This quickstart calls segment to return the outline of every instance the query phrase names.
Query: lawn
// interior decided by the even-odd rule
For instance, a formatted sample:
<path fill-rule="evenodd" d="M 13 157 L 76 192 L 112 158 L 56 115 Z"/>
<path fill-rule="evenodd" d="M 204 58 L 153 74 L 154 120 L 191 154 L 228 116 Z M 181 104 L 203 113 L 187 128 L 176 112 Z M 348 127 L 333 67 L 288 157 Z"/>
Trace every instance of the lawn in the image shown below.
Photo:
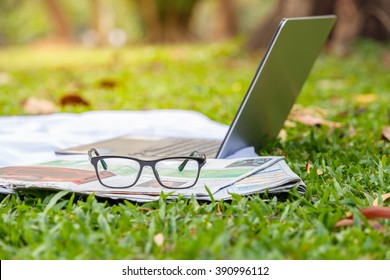
<path fill-rule="evenodd" d="M 339 58 L 324 52 L 317 61 L 298 100 L 298 110 L 309 110 L 320 114 L 330 123 L 341 123 L 340 127 L 333 128 L 327 125 L 311 126 L 294 121 L 285 126 L 286 135 L 261 151 L 261 155 L 284 155 L 288 164 L 307 184 L 307 193 L 302 196 L 293 191 L 283 198 L 254 195 L 246 197 L 235 196 L 232 201 L 207 203 L 185 198 L 167 202 L 163 196 L 158 202 L 139 203 L 98 199 L 92 195 L 87 197 L 48 193 L 25 195 L 0 195 L 0 259 L 390 259 L 390 220 L 380 220 L 381 230 L 374 229 L 358 210 L 370 206 L 377 197 L 390 192 L 390 143 L 382 137 L 382 127 L 389 126 L 390 118 L 390 47 L 367 41 L 356 43 L 349 57 Z M 135 110 L 175 108 L 199 111 L 214 120 L 229 124 L 248 86 L 262 54 L 246 54 L 237 42 L 214 44 L 162 46 L 136 46 L 125 49 L 98 49 L 66 48 L 57 49 L 35 48 L 16 48 L 0 49 L 0 115 L 26 115 L 25 100 L 32 96 L 56 103 L 59 112 L 80 112 L 90 110 Z M 354 225 L 346 227 L 334 227 L 338 220 L 344 219 L 349 211 L 354 214 Z M 89 104 L 60 104 L 69 94 L 80 97 Z M 389 206 L 389 201 L 379 201 L 380 205 Z"/>

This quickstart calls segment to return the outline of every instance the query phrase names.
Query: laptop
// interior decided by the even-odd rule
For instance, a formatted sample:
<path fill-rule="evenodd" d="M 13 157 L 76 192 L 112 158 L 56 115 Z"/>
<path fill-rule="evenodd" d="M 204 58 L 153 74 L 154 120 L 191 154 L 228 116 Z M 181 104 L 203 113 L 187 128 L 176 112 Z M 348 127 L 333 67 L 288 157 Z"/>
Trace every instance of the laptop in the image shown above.
<path fill-rule="evenodd" d="M 336 20 L 334 15 L 294 18 L 284 18 L 280 23 L 246 93 L 226 134 L 222 141 L 198 138 L 194 139 L 180 138 L 143 137 L 128 135 L 111 139 L 56 151 L 57 154 L 75 154 L 86 153 L 89 148 L 93 147 L 103 153 L 126 155 L 147 158 L 153 158 L 169 156 L 189 155 L 193 150 L 204 152 L 208 158 L 225 158 L 246 147 L 254 147 L 257 152 L 264 147 L 268 141 L 275 141 L 299 93 L 326 41 Z"/>

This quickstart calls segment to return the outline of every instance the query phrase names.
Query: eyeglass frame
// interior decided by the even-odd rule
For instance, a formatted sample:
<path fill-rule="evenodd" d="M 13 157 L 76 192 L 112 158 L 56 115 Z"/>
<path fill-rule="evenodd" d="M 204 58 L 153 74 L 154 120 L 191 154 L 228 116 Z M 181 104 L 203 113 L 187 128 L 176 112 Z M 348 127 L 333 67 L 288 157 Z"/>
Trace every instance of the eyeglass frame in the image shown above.
<path fill-rule="evenodd" d="M 95 148 L 90 148 L 88 151 L 89 162 L 93 165 L 98 179 L 101 185 L 108 188 L 115 189 L 124 189 L 132 187 L 136 185 L 142 173 L 144 167 L 147 166 L 151 167 L 156 180 L 164 188 L 177 190 L 180 189 L 187 189 L 195 186 L 199 178 L 201 169 L 206 163 L 206 154 L 196 151 L 192 152 L 189 156 L 167 157 L 153 160 L 145 160 L 133 157 L 124 156 L 116 155 L 100 155 Z M 198 165 L 198 170 L 197 175 L 192 185 L 180 188 L 165 186 L 161 181 L 157 171 L 155 167 L 158 162 L 166 160 L 174 160 L 176 159 L 183 160 L 183 163 L 178 167 L 183 169 L 189 160 L 193 160 L 197 161 Z M 131 185 L 120 187 L 114 187 L 106 185 L 101 179 L 99 175 L 98 168 L 98 162 L 100 162 L 105 170 L 108 169 L 104 159 L 111 158 L 126 159 L 136 161 L 140 166 L 137 176 L 135 180 Z M 91 154 L 95 152 L 95 156 Z M 200 157 L 195 156 L 196 154 Z"/>

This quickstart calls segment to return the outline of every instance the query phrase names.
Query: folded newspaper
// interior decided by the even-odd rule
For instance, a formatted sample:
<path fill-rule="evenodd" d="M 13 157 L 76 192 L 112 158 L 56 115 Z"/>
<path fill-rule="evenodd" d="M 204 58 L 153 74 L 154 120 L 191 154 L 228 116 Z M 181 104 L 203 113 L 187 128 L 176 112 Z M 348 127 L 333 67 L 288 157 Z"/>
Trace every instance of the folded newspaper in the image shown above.
<path fill-rule="evenodd" d="M 64 190 L 87 195 L 93 193 L 97 196 L 115 199 L 123 199 L 142 202 L 158 200 L 162 192 L 169 199 L 175 199 L 180 195 L 186 197 L 194 197 L 199 200 L 228 200 L 232 198 L 231 194 L 247 195 L 267 192 L 271 194 L 287 192 L 294 188 L 301 194 L 305 193 L 306 187 L 303 181 L 289 168 L 283 157 L 255 157 L 251 158 L 225 159 L 208 159 L 206 165 L 202 168 L 199 179 L 196 185 L 188 189 L 168 189 L 159 185 L 151 171 L 144 170 L 136 185 L 126 189 L 113 189 L 102 186 L 97 179 L 93 166 L 86 160 L 59 160 L 42 163 L 36 165 L 20 166 L 10 166 L 0 168 L 0 192 L 4 193 L 21 192 L 32 190 Z M 178 182 L 178 178 L 172 177 L 172 183 Z"/>

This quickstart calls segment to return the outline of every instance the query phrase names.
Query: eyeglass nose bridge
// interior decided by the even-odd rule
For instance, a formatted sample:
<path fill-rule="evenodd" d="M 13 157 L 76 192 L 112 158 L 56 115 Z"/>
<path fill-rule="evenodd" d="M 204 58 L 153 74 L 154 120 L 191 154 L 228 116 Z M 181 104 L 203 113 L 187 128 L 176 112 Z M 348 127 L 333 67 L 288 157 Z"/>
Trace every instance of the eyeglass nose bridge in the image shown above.
<path fill-rule="evenodd" d="M 162 183 L 159 175 L 155 167 L 157 163 L 157 161 L 142 161 L 140 164 L 140 169 L 137 178 L 136 182 L 138 181 L 142 174 L 144 167 L 150 167 L 152 170 L 155 177 L 155 178 L 159 184 L 163 186 L 163 183 Z"/>

